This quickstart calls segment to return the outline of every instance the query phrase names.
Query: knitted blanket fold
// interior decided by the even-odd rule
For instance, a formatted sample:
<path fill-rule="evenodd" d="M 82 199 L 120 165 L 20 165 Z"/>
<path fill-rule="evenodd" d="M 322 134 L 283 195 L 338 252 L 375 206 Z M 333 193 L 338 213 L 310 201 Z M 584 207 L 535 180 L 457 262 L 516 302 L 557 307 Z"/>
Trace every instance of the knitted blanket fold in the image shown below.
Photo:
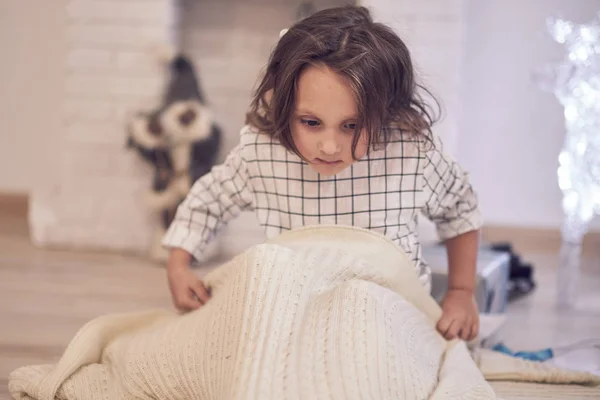
<path fill-rule="evenodd" d="M 57 364 L 21 367 L 9 376 L 9 389 L 14 399 L 293 399 L 316 398 L 341 399 L 497 399 L 496 395 L 484 377 L 480 364 L 472 358 L 465 344 L 459 341 L 446 342 L 434 328 L 441 314 L 439 307 L 419 282 L 413 265 L 397 246 L 378 234 L 355 228 L 339 227 L 311 227 L 288 232 L 267 243 L 253 247 L 208 275 L 204 282 L 212 288 L 213 297 L 205 307 L 184 315 L 161 310 L 104 316 L 90 321 L 76 335 Z"/>

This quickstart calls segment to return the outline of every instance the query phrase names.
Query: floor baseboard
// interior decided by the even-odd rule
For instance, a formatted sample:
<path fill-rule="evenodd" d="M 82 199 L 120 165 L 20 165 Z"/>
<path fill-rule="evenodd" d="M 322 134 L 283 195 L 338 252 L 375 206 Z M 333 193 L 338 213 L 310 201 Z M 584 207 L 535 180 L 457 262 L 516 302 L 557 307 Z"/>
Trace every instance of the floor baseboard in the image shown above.
<path fill-rule="evenodd" d="M 17 218 L 22 217 L 27 218 L 28 208 L 28 195 L 26 194 L 0 193 L 0 214 L 7 216 L 12 216 Z"/>
<path fill-rule="evenodd" d="M 29 206 L 28 201 L 28 194 L 0 193 L 0 236 L 21 237 L 28 237 L 29 233 L 28 220 L 28 210 Z"/>
<path fill-rule="evenodd" d="M 491 225 L 482 228 L 482 237 L 484 241 L 490 243 L 503 242 L 507 242 L 512 244 L 516 251 L 521 252 L 551 252 L 558 253 L 561 245 L 561 231 L 557 228 L 535 228 L 508 226 L 497 226 Z M 584 238 L 582 249 L 582 253 L 588 256 L 600 257 L 600 232 L 590 232 Z"/>

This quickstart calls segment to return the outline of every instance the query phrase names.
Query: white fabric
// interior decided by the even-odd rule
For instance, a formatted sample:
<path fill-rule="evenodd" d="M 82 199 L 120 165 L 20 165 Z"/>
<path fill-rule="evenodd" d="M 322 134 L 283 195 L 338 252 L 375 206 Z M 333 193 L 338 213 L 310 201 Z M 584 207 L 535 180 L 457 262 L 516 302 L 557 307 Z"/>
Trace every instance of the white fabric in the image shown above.
<path fill-rule="evenodd" d="M 103 316 L 84 326 L 69 345 L 58 364 L 22 367 L 11 374 L 8 388 L 15 399 L 97 399 L 396 399 L 497 399 L 463 342 L 446 342 L 434 328 L 442 311 L 420 283 L 409 259 L 390 240 L 369 231 L 339 227 L 317 227 L 288 232 L 266 244 L 256 246 L 214 271 L 205 280 L 213 291 L 213 299 L 203 308 L 182 316 L 161 310 L 141 313 Z M 494 360 L 478 364 L 483 371 L 492 367 L 501 373 Z M 574 376 L 576 382 L 590 377 Z"/>
<path fill-rule="evenodd" d="M 590 347 L 588 348 L 573 349 L 572 351 L 568 351 L 562 354 L 557 355 L 552 359 L 547 362 L 547 363 L 560 368 L 566 368 L 593 373 L 593 374 L 600 375 L 600 347 Z"/>
<path fill-rule="evenodd" d="M 588 386 L 560 384 L 544 384 L 525 382 L 499 381 L 492 381 L 490 384 L 497 394 L 504 400 L 596 400 L 600 399 L 600 389 Z"/>

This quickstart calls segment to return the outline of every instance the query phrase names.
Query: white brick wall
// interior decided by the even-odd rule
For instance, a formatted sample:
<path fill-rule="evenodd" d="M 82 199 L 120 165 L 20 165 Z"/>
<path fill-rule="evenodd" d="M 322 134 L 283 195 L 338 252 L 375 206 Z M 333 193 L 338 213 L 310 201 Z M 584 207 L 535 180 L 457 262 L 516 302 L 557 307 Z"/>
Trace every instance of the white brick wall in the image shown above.
<path fill-rule="evenodd" d="M 142 193 L 151 186 L 150 169 L 140 161 L 135 154 L 125 148 L 125 119 L 131 112 L 154 107 L 162 91 L 165 76 L 164 71 L 150 52 L 153 46 L 173 40 L 177 20 L 174 11 L 175 0 L 114 1 L 82 0 L 66 1 L 66 36 L 64 116 L 62 120 L 63 134 L 57 138 L 56 151 L 61 158 L 54 174 L 44 181 L 40 179 L 32 193 L 30 224 L 34 241 L 39 245 L 90 248 L 106 248 L 143 252 L 149 247 L 156 224 L 141 203 Z"/>
<path fill-rule="evenodd" d="M 89 121 L 106 121 L 113 117 L 113 104 L 109 101 L 105 99 L 79 99 L 73 98 L 65 101 L 65 105 L 64 122 L 71 123 L 81 119 Z"/>
<path fill-rule="evenodd" d="M 156 60 L 154 56 L 146 51 L 130 51 L 121 51 L 114 53 L 114 59 L 115 67 L 120 70 L 127 70 L 138 73 L 143 72 L 141 73 L 151 72 L 156 70 L 155 64 Z"/>
<path fill-rule="evenodd" d="M 112 65 L 112 60 L 113 56 L 112 51 L 106 50 L 78 48 L 70 51 L 67 56 L 67 66 L 70 71 L 76 71 L 79 69 L 101 69 L 110 68 Z"/>
<path fill-rule="evenodd" d="M 69 18 L 75 22 L 83 23 L 106 22 L 111 23 L 120 22 L 142 24 L 147 24 L 151 27 L 170 25 L 173 19 L 172 8 L 165 8 L 165 5 L 169 6 L 167 0 L 146 0 L 142 1 L 126 0 L 116 0 L 108 1 L 96 0 L 92 1 L 86 0 L 74 0 L 69 2 L 66 12 Z"/>

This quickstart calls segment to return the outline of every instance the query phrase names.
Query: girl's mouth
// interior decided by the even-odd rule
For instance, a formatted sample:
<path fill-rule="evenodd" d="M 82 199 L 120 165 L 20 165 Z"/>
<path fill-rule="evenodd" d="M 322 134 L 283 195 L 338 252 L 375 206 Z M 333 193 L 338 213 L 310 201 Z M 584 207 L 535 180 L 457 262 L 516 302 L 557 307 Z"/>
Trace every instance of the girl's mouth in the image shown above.
<path fill-rule="evenodd" d="M 319 164 L 330 165 L 336 165 L 341 163 L 342 162 L 341 160 L 329 161 L 318 158 L 314 160 Z"/>

